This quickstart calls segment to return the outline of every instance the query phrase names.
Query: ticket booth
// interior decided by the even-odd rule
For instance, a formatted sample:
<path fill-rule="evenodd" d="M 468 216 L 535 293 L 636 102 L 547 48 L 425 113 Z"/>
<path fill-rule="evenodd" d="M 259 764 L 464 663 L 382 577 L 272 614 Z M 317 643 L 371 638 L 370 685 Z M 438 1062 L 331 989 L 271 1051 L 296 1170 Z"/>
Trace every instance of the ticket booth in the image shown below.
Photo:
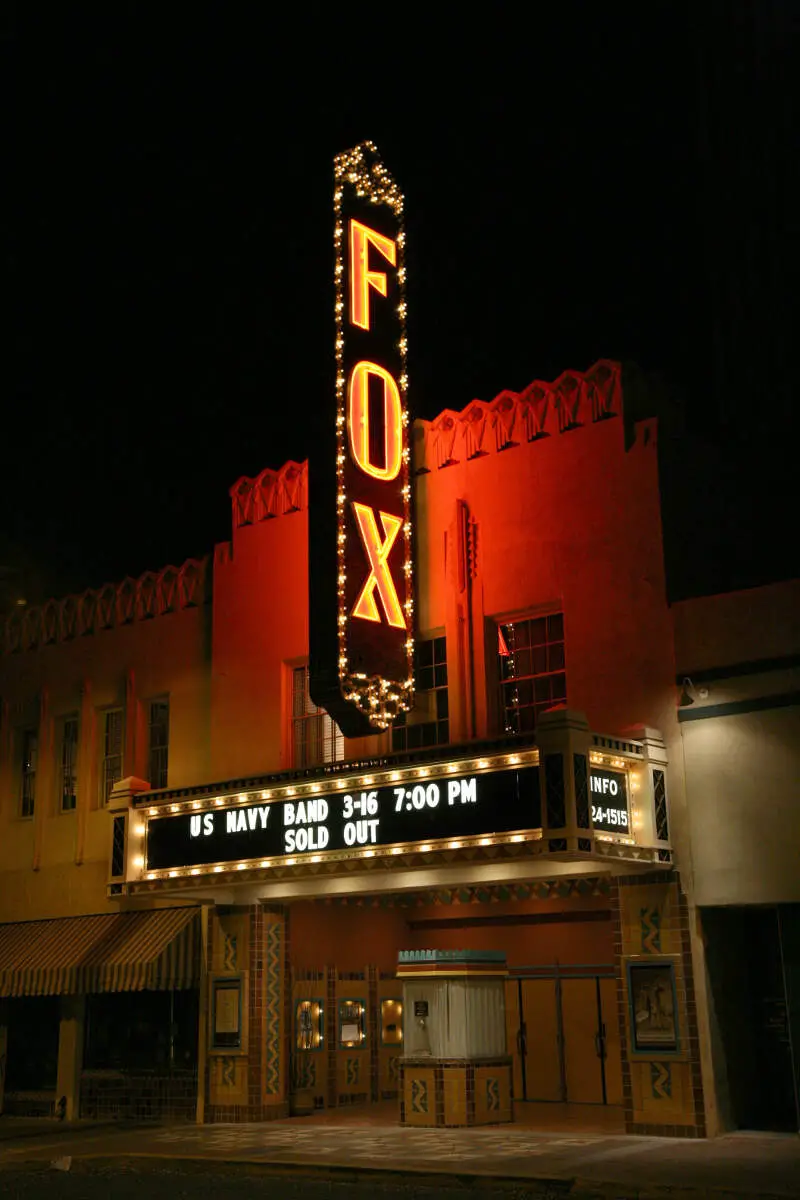
<path fill-rule="evenodd" d="M 404 1052 L 400 1060 L 400 1124 L 424 1126 L 467 1126 L 510 1122 L 513 1118 L 512 1089 L 512 1061 L 506 1047 L 505 984 L 508 973 L 504 951 L 419 950 L 399 952 L 398 977 L 403 984 Z"/>

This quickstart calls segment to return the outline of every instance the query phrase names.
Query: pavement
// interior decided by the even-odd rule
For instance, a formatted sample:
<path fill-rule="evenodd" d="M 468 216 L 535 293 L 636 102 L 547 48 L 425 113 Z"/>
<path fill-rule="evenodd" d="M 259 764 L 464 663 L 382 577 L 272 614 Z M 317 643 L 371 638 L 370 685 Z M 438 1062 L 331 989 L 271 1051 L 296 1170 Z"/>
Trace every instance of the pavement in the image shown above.
<path fill-rule="evenodd" d="M 2 1174 L 26 1165 L 85 1171 L 105 1169 L 115 1163 L 136 1170 L 183 1163 L 188 1171 L 198 1167 L 217 1172 L 225 1166 L 286 1173 L 298 1170 L 334 1177 L 338 1174 L 440 1178 L 443 1185 L 454 1180 L 491 1183 L 493 1191 L 522 1183 L 572 1197 L 646 1198 L 753 1197 L 800 1197 L 800 1135 L 734 1134 L 707 1140 L 623 1136 L 619 1134 L 541 1131 L 512 1125 L 464 1129 L 419 1129 L 333 1113 L 324 1116 L 251 1124 L 149 1126 L 82 1122 L 66 1123 L 0 1117 L 0 1194 L 3 1190 Z"/>

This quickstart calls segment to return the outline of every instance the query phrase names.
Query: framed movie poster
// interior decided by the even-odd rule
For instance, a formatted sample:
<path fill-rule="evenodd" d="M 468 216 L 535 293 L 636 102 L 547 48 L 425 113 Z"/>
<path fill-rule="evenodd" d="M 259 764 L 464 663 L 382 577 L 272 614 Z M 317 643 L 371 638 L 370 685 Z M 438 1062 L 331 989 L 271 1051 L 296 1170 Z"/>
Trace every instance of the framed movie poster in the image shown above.
<path fill-rule="evenodd" d="M 661 960 L 656 962 L 628 962 L 627 966 L 632 1039 L 634 1052 L 645 1053 L 674 1053 L 678 1051 L 678 1028 L 674 965 L 671 961 Z"/>
<path fill-rule="evenodd" d="M 229 1049 L 240 1049 L 242 1045 L 242 982 L 240 978 L 226 978 L 213 980 L 213 1005 L 212 1050 Z"/>

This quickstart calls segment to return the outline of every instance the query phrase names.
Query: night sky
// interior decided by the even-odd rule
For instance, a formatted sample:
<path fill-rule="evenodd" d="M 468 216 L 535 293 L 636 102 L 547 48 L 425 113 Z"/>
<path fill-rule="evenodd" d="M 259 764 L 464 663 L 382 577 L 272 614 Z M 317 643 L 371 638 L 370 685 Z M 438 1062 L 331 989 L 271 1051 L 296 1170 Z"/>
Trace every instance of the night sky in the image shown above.
<path fill-rule="evenodd" d="M 776 3 L 532 6 L 490 5 L 472 27 L 460 6 L 352 7 L 319 20 L 313 7 L 259 21 L 260 8 L 168 5 L 11 6 L 1 20 L 7 91 L 1 233 L 5 283 L 0 567 L 22 568 L 29 600 L 100 584 L 204 554 L 230 535 L 229 488 L 239 476 L 307 457 L 309 425 L 332 418 L 332 158 L 338 152 L 371 137 L 406 194 L 409 267 L 409 362 L 414 412 L 423 418 L 609 357 L 635 363 L 667 385 L 662 432 L 668 563 L 672 596 L 755 582 L 796 569 L 775 521 L 795 470 L 788 288 L 797 227 L 789 79 L 796 47 L 797 7 Z"/>

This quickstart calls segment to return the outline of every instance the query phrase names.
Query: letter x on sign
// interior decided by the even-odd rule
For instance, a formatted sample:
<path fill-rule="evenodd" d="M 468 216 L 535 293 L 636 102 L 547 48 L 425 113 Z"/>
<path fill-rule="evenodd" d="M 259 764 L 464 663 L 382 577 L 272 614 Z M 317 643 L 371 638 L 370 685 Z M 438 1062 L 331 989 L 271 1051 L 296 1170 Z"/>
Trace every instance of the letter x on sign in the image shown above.
<path fill-rule="evenodd" d="M 394 583 L 388 565 L 388 558 L 395 540 L 402 526 L 402 519 L 382 511 L 379 513 L 383 527 L 384 539 L 379 534 L 373 510 L 369 506 L 353 501 L 353 508 L 361 537 L 371 569 L 353 609 L 353 616 L 376 622 L 381 620 L 375 596 L 377 590 L 389 625 L 398 628 L 405 628 L 405 621 Z"/>

